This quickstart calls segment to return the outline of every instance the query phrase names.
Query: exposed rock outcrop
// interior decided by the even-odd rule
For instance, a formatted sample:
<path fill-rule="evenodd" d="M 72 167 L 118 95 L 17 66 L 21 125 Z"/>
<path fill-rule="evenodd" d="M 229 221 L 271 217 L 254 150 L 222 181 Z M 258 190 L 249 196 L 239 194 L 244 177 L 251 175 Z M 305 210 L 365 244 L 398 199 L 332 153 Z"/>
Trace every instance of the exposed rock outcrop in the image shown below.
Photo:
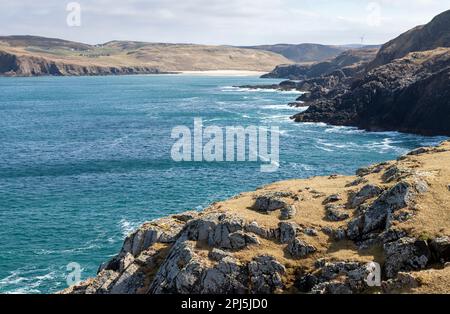
<path fill-rule="evenodd" d="M 447 122 L 450 118 L 450 48 L 441 48 L 436 50 L 421 52 L 414 52 L 401 59 L 395 60 L 387 65 L 381 66 L 367 73 L 364 77 L 352 83 L 351 89 L 332 97 L 323 97 L 312 103 L 306 112 L 299 113 L 293 117 L 297 122 L 323 122 L 335 125 L 347 125 L 375 131 L 392 130 L 430 135 L 450 135 L 450 127 Z"/>
<path fill-rule="evenodd" d="M 240 294 L 257 293 L 314 293 L 327 294 L 416 292 L 431 292 L 436 288 L 433 282 L 439 279 L 441 291 L 449 292 L 450 274 L 446 266 L 450 260 L 450 231 L 449 210 L 450 196 L 445 185 L 450 177 L 450 169 L 446 166 L 450 159 L 450 142 L 445 142 L 438 147 L 420 149 L 397 160 L 360 169 L 356 177 L 335 176 L 282 182 L 267 186 L 254 192 L 244 193 L 227 201 L 216 203 L 202 212 L 188 212 L 146 223 L 126 238 L 119 254 L 100 267 L 97 276 L 67 289 L 61 293 L 99 294 L 198 293 Z M 280 211 L 287 206 L 302 208 L 287 221 L 280 220 Z"/>

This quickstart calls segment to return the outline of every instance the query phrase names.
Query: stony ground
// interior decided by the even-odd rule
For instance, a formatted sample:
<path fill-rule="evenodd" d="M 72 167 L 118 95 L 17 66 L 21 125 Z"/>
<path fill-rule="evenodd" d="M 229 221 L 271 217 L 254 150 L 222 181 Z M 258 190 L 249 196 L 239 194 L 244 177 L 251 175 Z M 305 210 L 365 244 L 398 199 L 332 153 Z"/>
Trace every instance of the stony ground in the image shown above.
<path fill-rule="evenodd" d="M 61 293 L 320 293 L 329 294 L 352 293 L 450 293 L 450 142 L 444 142 L 439 147 L 418 149 L 399 159 L 358 170 L 356 176 L 348 177 L 338 175 L 280 182 L 263 187 L 254 192 L 244 193 L 226 201 L 213 204 L 203 212 L 188 212 L 144 224 L 126 239 L 119 254 L 100 268 L 97 277 L 67 289 Z M 371 286 L 371 261 L 381 265 L 381 285 Z"/>

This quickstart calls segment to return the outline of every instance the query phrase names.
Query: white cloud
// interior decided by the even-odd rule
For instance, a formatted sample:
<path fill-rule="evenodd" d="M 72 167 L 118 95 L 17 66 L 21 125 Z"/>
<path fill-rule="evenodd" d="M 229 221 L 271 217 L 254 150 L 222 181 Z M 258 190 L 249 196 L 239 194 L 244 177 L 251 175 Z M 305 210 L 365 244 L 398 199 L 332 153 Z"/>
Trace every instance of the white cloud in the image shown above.
<path fill-rule="evenodd" d="M 450 7 L 450 0 L 294 0 L 97 0 L 78 0 L 82 6 L 83 22 L 82 27 L 74 29 L 65 26 L 66 15 L 65 6 L 68 1 L 54 0 L 43 0 L 39 1 L 25 0 L 18 1 L 0 0 L 0 32 L 4 34 L 28 34 L 58 37 L 93 43 L 103 42 L 114 39 L 122 39 L 165 42 L 188 42 L 243 45 L 283 42 L 297 43 L 304 42 L 312 42 L 340 44 L 357 42 L 364 35 L 368 43 L 382 43 L 417 25 L 426 23 L 434 16 Z M 369 2 L 379 4 L 380 8 L 379 15 L 367 10 Z"/>

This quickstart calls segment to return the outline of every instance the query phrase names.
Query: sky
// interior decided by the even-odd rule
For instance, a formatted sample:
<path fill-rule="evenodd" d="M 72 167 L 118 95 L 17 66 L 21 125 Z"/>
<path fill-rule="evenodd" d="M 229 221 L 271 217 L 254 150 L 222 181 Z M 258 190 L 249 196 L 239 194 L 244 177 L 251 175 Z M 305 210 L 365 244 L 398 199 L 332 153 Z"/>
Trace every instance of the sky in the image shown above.
<path fill-rule="evenodd" d="M 59 38 L 93 44 L 102 43 L 112 40 L 131 40 L 151 42 L 188 43 L 234 45 L 249 45 L 282 43 L 359 44 L 381 44 L 415 26 L 427 23 L 436 15 L 450 8 L 450 0 L 269 0 L 80 0 L 76 1 L 54 0 L 0 0 L 0 35 L 34 35 Z"/>

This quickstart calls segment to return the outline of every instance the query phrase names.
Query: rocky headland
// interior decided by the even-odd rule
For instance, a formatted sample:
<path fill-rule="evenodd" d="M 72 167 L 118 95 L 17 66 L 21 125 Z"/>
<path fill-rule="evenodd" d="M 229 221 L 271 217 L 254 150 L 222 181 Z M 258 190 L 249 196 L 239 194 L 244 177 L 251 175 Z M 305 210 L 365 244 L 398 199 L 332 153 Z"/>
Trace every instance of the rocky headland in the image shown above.
<path fill-rule="evenodd" d="M 279 64 L 288 64 L 292 61 L 275 52 L 226 46 L 213 46 L 189 44 L 172 44 L 125 41 L 114 41 L 97 45 L 91 45 L 58 39 L 30 36 L 0 36 L 0 76 L 42 76 L 46 75 L 59 76 L 110 75 L 171 73 L 183 71 L 204 71 L 225 70 L 268 71 Z"/>
<path fill-rule="evenodd" d="M 316 293 L 320 294 L 381 293 L 450 293 L 450 167 L 450 141 L 437 146 L 417 149 L 395 161 L 386 162 L 359 169 L 354 176 L 335 175 L 274 183 L 252 192 L 243 193 L 229 200 L 213 204 L 203 211 L 186 212 L 146 223 L 126 238 L 120 252 L 113 258 L 99 267 L 97 276 L 60 292 L 72 294 L 91 294 L 236 293 Z M 370 284 L 371 261 L 381 266 L 381 282 L 377 285 Z"/>
<path fill-rule="evenodd" d="M 271 73 L 263 76 L 290 79 L 279 84 L 255 87 L 285 90 L 298 90 L 304 92 L 291 106 L 308 107 L 307 110 L 291 117 L 297 122 L 322 122 L 335 125 L 353 126 L 372 131 L 397 131 L 427 135 L 450 135 L 450 10 L 437 16 L 428 24 L 414 28 L 382 46 L 378 52 L 374 49 L 351 50 L 343 53 L 333 60 L 309 65 L 294 64 L 277 66 Z"/>

